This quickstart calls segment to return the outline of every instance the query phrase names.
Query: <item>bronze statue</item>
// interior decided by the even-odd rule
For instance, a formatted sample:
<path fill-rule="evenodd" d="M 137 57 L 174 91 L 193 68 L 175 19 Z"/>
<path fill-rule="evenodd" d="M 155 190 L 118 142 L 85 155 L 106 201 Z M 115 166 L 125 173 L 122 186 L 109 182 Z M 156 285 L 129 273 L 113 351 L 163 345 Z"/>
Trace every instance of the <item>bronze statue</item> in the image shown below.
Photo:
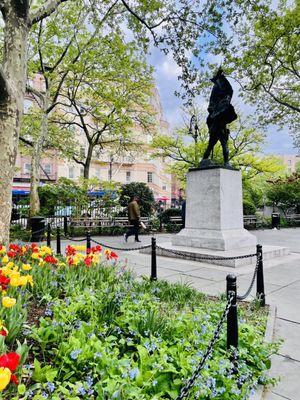
<path fill-rule="evenodd" d="M 208 158 L 218 140 L 221 143 L 223 152 L 224 164 L 225 167 L 231 168 L 229 161 L 229 152 L 227 144 L 230 132 L 226 125 L 238 118 L 235 112 L 234 107 L 230 104 L 233 93 L 233 90 L 229 82 L 224 75 L 222 70 L 220 67 L 215 75 L 211 80 L 214 84 L 210 98 L 208 110 L 209 114 L 206 120 L 209 131 L 209 142 L 206 150 L 200 163 L 200 167 L 207 167 L 216 165 Z"/>

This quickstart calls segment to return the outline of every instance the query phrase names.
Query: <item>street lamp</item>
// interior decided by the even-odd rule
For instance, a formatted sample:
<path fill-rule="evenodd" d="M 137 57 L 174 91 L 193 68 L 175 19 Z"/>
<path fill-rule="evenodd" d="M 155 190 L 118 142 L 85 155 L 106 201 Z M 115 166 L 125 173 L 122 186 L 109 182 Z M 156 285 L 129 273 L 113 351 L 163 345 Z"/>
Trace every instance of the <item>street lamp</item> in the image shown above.
<path fill-rule="evenodd" d="M 193 114 L 190 120 L 189 132 L 188 132 L 193 138 L 196 144 L 198 142 L 199 130 L 197 122 L 197 119 L 195 115 Z"/>
<path fill-rule="evenodd" d="M 109 170 L 109 181 L 112 181 L 112 177 L 113 171 L 112 172 L 113 164 L 114 159 L 112 154 L 110 154 Z"/>
<path fill-rule="evenodd" d="M 196 116 L 193 114 L 190 120 L 190 124 L 188 134 L 192 136 L 194 140 L 195 152 L 195 157 L 194 164 L 195 162 L 195 167 L 198 166 L 199 161 L 198 158 L 198 146 L 197 146 L 199 134 L 199 130 Z"/>

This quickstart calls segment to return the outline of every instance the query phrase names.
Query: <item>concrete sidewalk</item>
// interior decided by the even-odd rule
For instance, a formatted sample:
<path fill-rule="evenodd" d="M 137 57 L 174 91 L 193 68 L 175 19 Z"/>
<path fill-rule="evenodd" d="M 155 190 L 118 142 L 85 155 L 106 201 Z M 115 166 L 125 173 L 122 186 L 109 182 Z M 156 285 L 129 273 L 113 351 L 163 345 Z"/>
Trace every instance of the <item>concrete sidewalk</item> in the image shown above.
<path fill-rule="evenodd" d="M 284 342 L 280 349 L 279 354 L 273 358 L 272 363 L 271 376 L 281 376 L 279 384 L 265 395 L 264 400 L 278 400 L 282 399 L 293 400 L 298 400 L 300 396 L 300 348 L 299 344 L 300 334 L 300 228 L 293 229 L 251 231 L 258 237 L 258 242 L 264 245 L 276 245 L 290 247 L 291 254 L 283 258 L 264 261 L 265 290 L 267 303 L 277 306 L 277 312 L 274 335 L 275 339 L 283 338 Z M 253 275 L 253 266 L 236 268 L 224 267 L 181 259 L 162 257 L 157 257 L 158 278 L 167 280 L 171 282 L 180 282 L 188 284 L 200 291 L 210 295 L 217 295 L 225 292 L 227 273 L 235 273 L 238 278 L 238 293 L 243 294 L 248 287 Z M 150 275 L 150 255 L 142 254 L 134 250 L 129 252 L 119 251 L 120 260 L 135 272 L 137 276 Z M 152 236 L 141 236 L 142 243 L 133 243 L 131 238 L 125 245 L 122 237 L 95 237 L 99 242 L 118 247 L 136 248 L 140 245 L 150 244 Z M 161 234 L 155 236 L 159 244 L 170 240 L 171 235 Z M 255 286 L 250 297 L 255 298 Z M 61 244 L 63 248 L 70 242 L 65 241 Z"/>

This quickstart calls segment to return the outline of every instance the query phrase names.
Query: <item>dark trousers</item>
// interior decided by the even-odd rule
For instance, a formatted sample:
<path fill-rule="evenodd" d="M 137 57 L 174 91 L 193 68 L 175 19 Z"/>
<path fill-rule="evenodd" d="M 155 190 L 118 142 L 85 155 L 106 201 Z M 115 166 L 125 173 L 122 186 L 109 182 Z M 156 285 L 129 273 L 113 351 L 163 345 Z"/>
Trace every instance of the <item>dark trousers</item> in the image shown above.
<path fill-rule="evenodd" d="M 209 143 L 207 148 L 203 156 L 204 159 L 207 159 L 217 142 L 218 141 L 220 141 L 222 147 L 224 162 L 227 163 L 229 158 L 229 153 L 228 149 L 227 144 L 229 133 L 228 129 L 226 129 L 226 125 L 225 122 L 220 119 L 217 119 L 217 118 L 213 120 L 208 118 L 207 123 L 209 130 L 210 137 L 209 138 Z"/>
<path fill-rule="evenodd" d="M 132 226 L 130 227 L 126 233 L 126 237 L 128 238 L 130 236 L 135 235 L 135 240 L 139 240 L 138 236 L 139 228 L 139 220 L 131 220 L 129 221 Z"/>

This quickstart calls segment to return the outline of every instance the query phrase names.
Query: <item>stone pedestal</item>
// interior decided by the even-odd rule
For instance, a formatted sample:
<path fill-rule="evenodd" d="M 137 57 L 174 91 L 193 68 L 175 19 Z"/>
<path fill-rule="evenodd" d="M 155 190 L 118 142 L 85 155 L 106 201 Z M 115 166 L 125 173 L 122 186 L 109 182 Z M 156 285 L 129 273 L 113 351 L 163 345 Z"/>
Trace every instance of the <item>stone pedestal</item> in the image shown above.
<path fill-rule="evenodd" d="M 233 170 L 217 167 L 218 168 L 200 169 L 196 169 L 190 170 L 187 176 L 186 203 L 186 219 L 185 228 L 172 238 L 172 245 L 225 251 L 243 248 L 255 248 L 256 242 L 256 237 L 243 228 L 243 216 L 242 185 L 241 172 L 237 170 Z"/>

